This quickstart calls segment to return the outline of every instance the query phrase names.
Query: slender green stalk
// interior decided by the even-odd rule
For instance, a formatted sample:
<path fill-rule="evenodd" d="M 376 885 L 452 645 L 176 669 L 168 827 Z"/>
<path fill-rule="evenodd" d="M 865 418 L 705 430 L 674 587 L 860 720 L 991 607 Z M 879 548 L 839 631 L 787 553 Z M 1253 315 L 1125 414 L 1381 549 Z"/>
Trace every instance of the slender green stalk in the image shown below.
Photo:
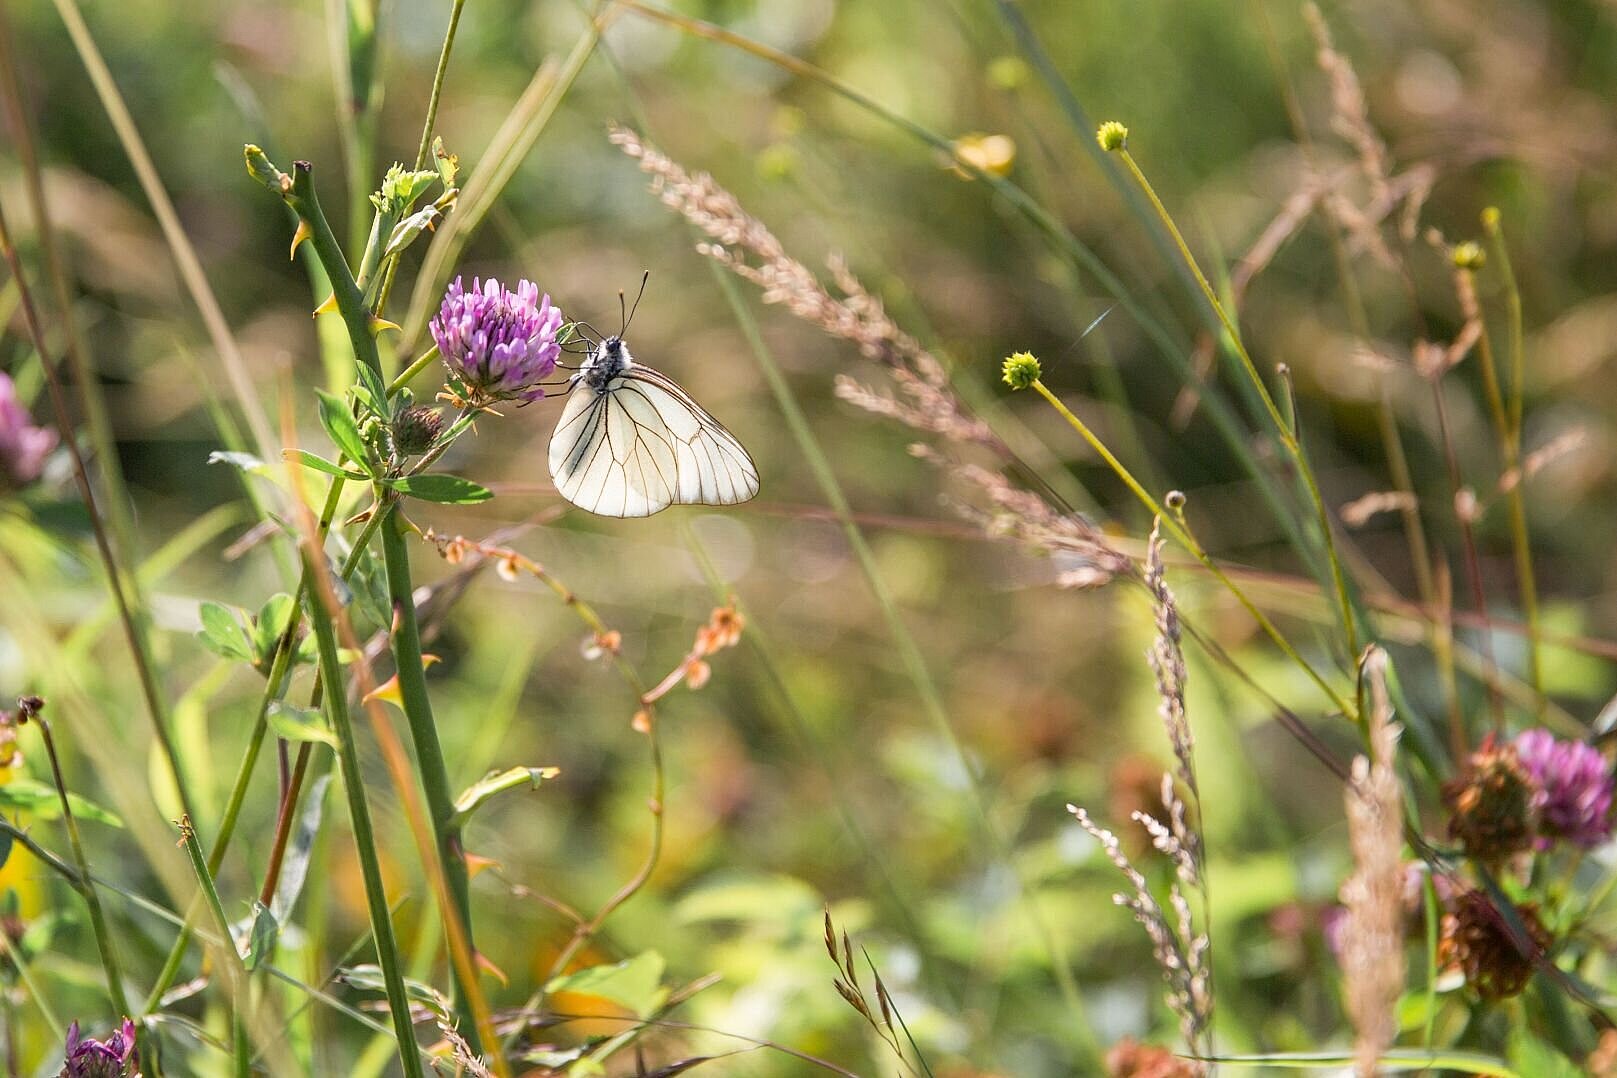
<path fill-rule="evenodd" d="M 1085 1018 L 1085 1009 L 1077 981 L 1031 886 L 1022 878 L 1008 843 L 993 819 L 976 765 L 957 734 L 936 683 L 879 570 L 873 553 L 853 517 L 851 507 L 789 384 L 763 340 L 756 323 L 729 274 L 715 263 L 711 265 L 715 278 L 731 306 L 756 361 L 817 484 L 839 520 L 907 674 L 932 725 L 957 758 L 968 781 L 983 830 L 1001 861 L 1015 875 L 1028 921 L 1046 951 L 1063 1000 L 1073 1018 L 1073 1033 L 1082 1052 L 1098 1058 L 1099 1047 Z"/>
<path fill-rule="evenodd" d="M 1282 652 L 1311 679 L 1343 714 L 1356 719 L 1356 711 L 1290 643 L 1273 623 L 1211 557 L 1185 526 L 1180 512 L 1170 512 L 1148 493 L 1087 425 L 1037 378 L 1030 383 L 1079 434 L 1154 515 L 1161 518 L 1164 525 L 1187 550 L 1235 597 Z"/>
<path fill-rule="evenodd" d="M 1238 327 L 1201 269 L 1172 216 L 1127 148 L 1124 144 L 1116 152 L 1166 228 L 1180 255 L 1227 334 L 1233 349 L 1275 427 L 1282 444 L 1292 458 L 1317 514 L 1322 540 L 1325 545 L 1344 629 L 1348 656 L 1351 660 L 1358 654 L 1358 638 L 1354 608 L 1336 546 L 1329 513 L 1313 471 L 1294 431 L 1287 424 L 1245 345 Z"/>
<path fill-rule="evenodd" d="M 1528 633 L 1528 665 L 1530 682 L 1543 700 L 1540 646 L 1540 624 L 1537 586 L 1531 554 L 1524 491 L 1526 476 L 1520 472 L 1521 459 L 1525 364 L 1522 301 L 1502 232 L 1499 211 L 1491 206 L 1482 213 L 1482 221 L 1489 240 L 1490 256 L 1502 279 L 1507 311 L 1510 377 L 1508 407 L 1500 407 L 1494 421 L 1499 431 L 1506 473 L 1517 475 L 1509 496 L 1510 520 L 1520 596 Z M 1486 331 L 1479 342 L 1487 350 L 1484 354 L 1491 368 L 1492 356 Z"/>
<path fill-rule="evenodd" d="M 233 835 L 267 731 L 268 712 L 272 703 L 281 697 L 294 653 L 299 620 L 295 615 L 278 642 L 249 736 L 207 861 L 210 872 L 218 873 Z M 143 1011 L 151 1012 L 160 1006 L 162 996 L 174 983 L 189 945 L 195 912 L 194 908 L 183 925 L 147 998 Z M 337 509 L 345 482 L 339 477 L 332 480 L 318 526 L 320 536 L 325 536 Z M 373 518 L 361 531 L 343 568 L 343 578 L 348 580 L 357 565 L 359 554 L 377 525 Z M 305 571 L 294 595 L 294 610 L 300 610 L 308 594 L 309 578 Z"/>
<path fill-rule="evenodd" d="M 389 1004 L 390 1015 L 399 1043 L 399 1055 L 407 1077 L 424 1078 L 410 1014 L 410 1008 L 381 871 L 354 734 L 350 720 L 334 629 L 323 599 L 316 598 L 308 604 L 308 613 L 316 639 L 320 671 L 333 690 L 324 694 L 324 710 L 338 743 L 337 751 L 359 861 L 361 867 L 374 942 Z"/>
<path fill-rule="evenodd" d="M 233 1057 L 236 1074 L 241 1078 L 250 1074 L 252 1053 L 247 1036 L 245 1014 L 249 1006 L 246 971 L 233 941 L 231 926 L 220 899 L 212 874 L 204 862 L 199 842 L 189 817 L 180 820 L 181 844 L 187 854 L 207 907 L 214 920 L 214 926 L 220 937 L 219 951 L 224 955 L 224 966 L 232 991 L 234 1005 L 232 1009 Z"/>
<path fill-rule="evenodd" d="M 108 117 L 146 195 L 176 261 L 178 271 L 199 312 L 262 456 L 269 458 L 275 444 L 247 366 L 200 261 L 130 113 L 75 0 L 53 0 Z"/>
<path fill-rule="evenodd" d="M 452 0 L 449 20 L 435 71 L 414 168 L 419 171 L 425 168 L 432 142 L 444 82 L 465 0 Z M 401 255 L 395 254 L 387 260 L 376 296 L 373 310 L 379 313 L 385 309 L 396 275 Z"/>
<path fill-rule="evenodd" d="M 63 348 L 82 406 L 90 444 L 106 494 L 104 506 L 119 553 L 133 565 L 139 554 L 128 494 L 106 401 L 76 319 L 70 290 L 43 184 L 30 112 L 26 107 L 11 48 L 12 32 L 4 2 L 0 2 L 0 82 L 11 139 L 17 154 L 43 266 L 58 313 L 63 340 Z M 132 574 L 126 583 L 143 627 L 149 621 L 138 581 Z"/>
<path fill-rule="evenodd" d="M 118 563 L 89 478 L 86 462 L 77 440 L 65 394 L 55 362 L 50 358 L 41 322 L 4 214 L 0 211 L 0 250 L 11 272 L 30 337 L 38 353 L 62 442 L 67 446 L 73 466 L 75 482 L 91 523 L 94 541 L 115 600 L 136 670 L 146 708 L 158 745 L 172 777 L 184 812 L 191 813 L 191 800 L 168 725 L 166 709 L 152 659 L 136 613 L 124 589 L 125 576 Z"/>
<path fill-rule="evenodd" d="M 78 889 L 85 901 L 106 979 L 109 996 L 118 1014 L 128 1016 L 130 1012 L 116 949 L 95 887 L 92 881 L 79 827 L 71 805 L 58 754 L 49 724 L 37 710 L 29 709 L 29 717 L 39 728 L 50 764 L 53 782 L 59 794 L 63 822 L 68 834 L 71 853 L 77 869 Z"/>
<path fill-rule="evenodd" d="M 388 387 L 389 394 L 394 395 L 407 385 L 440 355 L 438 347 L 435 343 L 420 357 L 414 361 L 396 376 Z"/>
<path fill-rule="evenodd" d="M 451 914 L 459 920 L 469 944 L 473 938 L 470 911 L 469 877 L 446 766 L 435 725 L 426 682 L 402 514 L 378 510 L 389 518 L 380 531 L 389 593 L 394 612 L 393 642 L 396 671 L 401 699 L 416 756 L 416 762 L 439 852 L 455 906 Z M 465 1035 L 474 1052 L 479 1051 L 476 1018 L 465 1010 Z M 468 1007 L 468 988 L 463 984 L 457 995 L 457 1007 Z"/>

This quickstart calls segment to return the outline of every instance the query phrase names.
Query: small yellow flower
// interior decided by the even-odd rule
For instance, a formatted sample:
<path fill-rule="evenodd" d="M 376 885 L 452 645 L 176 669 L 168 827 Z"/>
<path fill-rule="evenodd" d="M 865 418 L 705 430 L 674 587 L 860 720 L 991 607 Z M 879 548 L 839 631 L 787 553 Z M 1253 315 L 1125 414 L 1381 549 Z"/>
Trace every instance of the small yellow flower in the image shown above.
<path fill-rule="evenodd" d="M 1100 126 L 1097 132 L 1097 140 L 1102 149 L 1108 152 L 1114 152 L 1126 148 L 1129 133 L 1127 127 L 1118 121 L 1107 121 Z"/>
<path fill-rule="evenodd" d="M 1002 134 L 973 133 L 960 137 L 953 142 L 952 147 L 957 160 L 991 175 L 1002 177 L 1010 172 L 1016 158 L 1016 144 L 1010 137 Z M 957 166 L 955 171 L 966 178 L 970 178 L 970 174 Z"/>
<path fill-rule="evenodd" d="M 1450 253 L 1451 261 L 1456 268 L 1474 272 L 1481 269 L 1485 265 L 1486 257 L 1480 245 L 1475 242 L 1467 241 L 1456 245 Z"/>
<path fill-rule="evenodd" d="M 1002 371 L 1004 382 L 1015 390 L 1027 389 L 1042 376 L 1040 363 L 1031 353 L 1023 351 L 1014 354 L 1003 360 Z"/>

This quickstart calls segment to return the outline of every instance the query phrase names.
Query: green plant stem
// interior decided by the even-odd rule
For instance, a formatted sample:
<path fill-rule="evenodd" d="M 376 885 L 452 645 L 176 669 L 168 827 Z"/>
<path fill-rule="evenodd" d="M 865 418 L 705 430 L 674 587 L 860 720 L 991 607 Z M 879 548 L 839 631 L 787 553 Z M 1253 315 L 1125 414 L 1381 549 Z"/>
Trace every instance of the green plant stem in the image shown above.
<path fill-rule="evenodd" d="M 197 836 L 189 818 L 180 820 L 181 844 L 188 856 L 206 905 L 214 920 L 214 926 L 220 937 L 219 950 L 224 956 L 224 965 L 232 990 L 234 1004 L 231 1016 L 235 1073 L 241 1078 L 250 1074 L 252 1053 L 247 1037 L 245 1014 L 249 1006 L 247 978 L 240 954 L 236 950 L 229 920 L 222 905 L 212 874 L 204 862 Z"/>
<path fill-rule="evenodd" d="M 450 15 L 435 71 L 414 168 L 418 171 L 424 169 L 431 147 L 442 90 L 465 0 L 452 0 Z M 386 260 L 373 309 L 378 314 L 384 310 L 394 283 L 401 255 L 397 253 Z"/>
<path fill-rule="evenodd" d="M 1271 621 L 1218 565 L 1183 524 L 1181 517 L 1168 511 L 1142 487 L 1128 470 L 1082 420 L 1073 413 L 1038 379 L 1031 384 L 1102 458 L 1113 471 L 1174 536 L 1240 603 L 1283 653 L 1309 677 L 1344 715 L 1356 717 L 1354 709 L 1291 644 Z"/>
<path fill-rule="evenodd" d="M 1505 460 L 1505 471 L 1518 473 L 1509 498 L 1513 543 L 1520 596 L 1527 628 L 1529 650 L 1528 661 L 1530 683 L 1540 696 L 1539 715 L 1543 713 L 1543 691 L 1541 665 L 1539 604 L 1525 506 L 1526 475 L 1520 473 L 1522 436 L 1525 365 L 1522 301 L 1502 232 L 1498 210 L 1490 209 L 1483 212 L 1482 219 L 1489 241 L 1490 256 L 1502 279 L 1507 311 L 1510 379 L 1508 405 L 1498 408 L 1495 419 Z M 1488 362 L 1492 367 L 1492 354 L 1485 331 L 1480 341 Z"/>
<path fill-rule="evenodd" d="M 415 751 L 417 766 L 445 874 L 456 908 L 449 914 L 459 919 L 469 945 L 473 939 L 470 912 L 469 876 L 446 765 L 436 729 L 426 682 L 402 515 L 394 509 L 377 511 L 388 518 L 381 530 L 389 596 L 393 605 L 395 624 L 392 636 L 396 670 L 402 704 Z M 476 1018 L 467 1010 L 463 1011 L 464 1033 L 474 1052 L 479 1051 Z M 456 1001 L 458 1009 L 468 1007 L 468 988 L 461 984 Z"/>
<path fill-rule="evenodd" d="M 92 881 L 79 827 L 72 809 L 58 754 L 49 724 L 43 717 L 36 714 L 32 720 L 39 728 L 51 769 L 53 782 L 59 794 L 63 822 L 68 835 L 71 853 L 77 869 L 78 889 L 85 901 L 107 983 L 109 996 L 118 1014 L 128 1016 L 130 1012 L 117 954 L 98 894 Z"/>
<path fill-rule="evenodd" d="M 438 346 L 434 344 L 420 357 L 414 361 L 396 376 L 388 386 L 389 395 L 394 395 L 407 385 L 440 355 Z"/>
<path fill-rule="evenodd" d="M 1180 255 L 1227 334 L 1233 349 L 1275 427 L 1282 444 L 1292 458 L 1317 514 L 1322 540 L 1326 549 L 1344 630 L 1349 661 L 1354 661 L 1359 649 L 1355 613 L 1336 546 L 1330 516 L 1313 471 L 1295 433 L 1287 424 L 1245 345 L 1238 328 L 1200 267 L 1172 216 L 1129 151 L 1123 147 L 1117 153 L 1169 233 Z"/>
<path fill-rule="evenodd" d="M 334 629 L 323 600 L 317 597 L 307 605 L 309 616 L 316 638 L 320 672 L 333 691 L 324 693 L 324 710 L 339 745 L 337 750 L 358 858 L 361 865 L 374 942 L 388 998 L 390 1015 L 398 1040 L 400 1061 L 408 1078 L 424 1078 L 411 1019 L 409 1000 L 403 977 L 377 851 L 354 734 L 350 720 Z"/>

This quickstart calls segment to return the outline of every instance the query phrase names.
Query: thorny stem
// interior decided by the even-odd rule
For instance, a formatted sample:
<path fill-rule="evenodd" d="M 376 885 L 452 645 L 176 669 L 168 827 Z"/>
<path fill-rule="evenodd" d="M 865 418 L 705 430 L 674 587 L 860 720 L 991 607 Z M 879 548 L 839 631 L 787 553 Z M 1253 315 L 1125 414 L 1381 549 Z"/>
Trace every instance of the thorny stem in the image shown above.
<path fill-rule="evenodd" d="M 110 998 L 118 1012 L 124 1016 L 130 1013 L 116 951 L 90 871 L 77 821 L 73 812 L 50 725 L 37 711 L 31 711 L 29 718 L 38 725 L 50 764 L 53 782 L 59 794 L 63 821 L 68 834 L 71 852 L 77 869 L 77 888 L 85 901 L 106 978 Z"/>
<path fill-rule="evenodd" d="M 137 673 L 148 716 L 185 813 L 191 812 L 191 801 L 168 726 L 166 711 L 144 638 L 124 590 L 124 578 L 110 541 L 89 480 L 86 463 L 78 442 L 56 364 L 49 355 L 40 319 L 3 211 L 0 211 L 0 251 L 9 267 L 28 329 L 41 363 L 62 442 L 66 445 L 73 465 L 74 478 L 91 523 L 94 540 L 112 591 Z"/>
<path fill-rule="evenodd" d="M 1228 334 L 1233 349 L 1265 407 L 1283 445 L 1294 461 L 1317 515 L 1335 586 L 1350 659 L 1358 654 L 1358 636 L 1355 616 L 1344 571 L 1337 550 L 1329 513 L 1311 466 L 1294 431 L 1289 428 L 1244 343 L 1241 333 L 1200 267 L 1168 210 L 1129 151 L 1123 147 L 1118 154 L 1162 221 L 1207 301 Z"/>
<path fill-rule="evenodd" d="M 1030 383 L 1103 459 L 1133 493 L 1154 515 L 1162 518 L 1164 525 L 1187 550 L 1235 597 L 1282 652 L 1311 679 L 1343 714 L 1356 719 L 1355 710 L 1295 649 L 1273 623 L 1211 557 L 1183 524 L 1180 515 L 1168 511 L 1142 487 L 1128 470 L 1082 420 L 1069 410 L 1038 378 Z"/>
<path fill-rule="evenodd" d="M 390 593 L 398 624 L 392 638 L 404 709 L 416 751 L 421 783 L 425 793 L 453 909 L 447 912 L 461 925 L 467 948 L 473 948 L 470 922 L 468 873 L 454 818 L 453 798 L 421 667 L 421 652 L 408 559 L 397 515 L 379 506 L 375 515 L 390 518 L 381 535 Z M 334 300 L 347 328 L 356 359 L 381 377 L 382 369 L 367 307 L 319 204 L 309 162 L 295 162 L 289 185 L 283 180 L 282 196 L 308 227 L 310 241 L 332 282 Z M 474 1053 L 481 1051 L 477 1018 L 468 1008 L 479 989 L 475 982 L 468 984 L 455 964 L 463 1031 Z"/>

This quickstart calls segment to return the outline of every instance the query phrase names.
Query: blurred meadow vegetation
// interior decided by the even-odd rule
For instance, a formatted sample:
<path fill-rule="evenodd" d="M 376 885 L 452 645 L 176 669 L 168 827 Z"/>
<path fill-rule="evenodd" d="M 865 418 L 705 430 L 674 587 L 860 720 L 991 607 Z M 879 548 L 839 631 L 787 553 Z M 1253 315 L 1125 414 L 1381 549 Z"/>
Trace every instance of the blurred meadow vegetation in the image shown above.
<path fill-rule="evenodd" d="M 746 629 L 699 691 L 678 687 L 658 705 L 665 836 L 648 884 L 612 914 L 568 968 L 634 961 L 609 984 L 556 989 L 515 1073 L 653 1074 L 681 1059 L 751 1049 L 701 1066 L 760 1077 L 825 1072 L 768 1041 L 863 1074 L 1090 1075 L 1117 1041 L 1178 1042 L 1149 941 L 1111 897 L 1124 881 L 1064 807 L 1084 804 L 1157 884 L 1172 876 L 1128 813 L 1155 810 L 1160 773 L 1173 762 L 1146 653 L 1155 635 L 1151 598 L 1131 581 L 1065 588 L 1074 563 L 1011 540 L 961 469 L 984 465 L 1093 521 L 1132 560 L 1144 559 L 1153 516 L 1054 410 L 1000 383 L 1000 358 L 1019 350 L 1156 499 L 1178 489 L 1196 537 L 1339 694 L 1357 692 L 1317 522 L 1266 415 L 1163 226 L 1094 129 L 1120 119 L 1129 143 L 1301 434 L 1361 616 L 1359 639 L 1389 652 L 1414 812 L 1440 831 L 1439 781 L 1455 773 L 1450 703 L 1475 744 L 1498 707 L 1509 731 L 1544 721 L 1563 738 L 1608 728 L 1617 676 L 1612 440 L 1617 381 L 1617 7 L 1594 0 L 1337 0 L 1322 9 L 1340 59 L 1352 64 L 1401 195 L 1357 233 L 1347 215 L 1378 198 L 1304 9 L 1276 0 L 1091 4 L 998 0 L 682 0 L 671 7 L 576 0 L 466 0 L 433 131 L 461 161 L 462 199 L 402 260 L 379 346 L 390 376 L 431 345 L 424 322 L 454 275 L 534 279 L 569 316 L 611 332 L 622 290 L 651 275 L 630 339 L 636 355 L 676 378 L 748 445 L 764 479 L 754 503 L 623 521 L 566 510 L 543 464 L 558 403 L 501 408 L 445 458 L 496 496 L 475 506 L 409 503 L 415 524 L 521 551 L 596 610 L 648 683 L 679 666 L 711 611 L 733 597 Z M 190 810 L 205 842 L 216 830 L 263 691 L 263 677 L 198 643 L 204 601 L 252 611 L 297 583 L 296 550 L 260 517 L 285 491 L 208 455 L 323 440 L 311 388 L 347 391 L 355 370 L 339 318 L 309 314 L 329 289 L 307 249 L 288 261 L 294 221 L 242 169 L 242 143 L 311 163 L 337 237 L 357 257 L 383 170 L 414 157 L 451 6 L 441 0 L 4 1 L 6 128 L 0 198 L 57 356 L 70 314 L 107 424 L 102 445 L 69 395 L 119 558 L 137 571 L 146 635 L 191 807 L 163 764 L 66 456 L 0 509 L 0 690 L 44 695 L 70 790 L 122 818 L 80 828 L 136 1006 L 156 979 L 197 888 L 170 822 Z M 454 791 L 498 767 L 556 767 L 556 776 L 488 801 L 467 827 L 477 948 L 500 973 L 481 978 L 495 1012 L 513 1012 L 544 986 L 575 928 L 637 873 L 651 840 L 653 774 L 633 692 L 591 650 L 592 632 L 531 573 L 468 572 L 414 542 L 435 713 Z M 1323 924 L 1351 867 L 1341 784 L 1276 717 L 1283 704 L 1344 762 L 1364 736 L 1180 546 L 1168 545 L 1166 578 L 1213 653 L 1186 642 L 1216 992 L 1216 1048 L 1225 1053 L 1349 1052 L 1354 1038 Z M 838 397 L 839 374 L 884 386 L 882 367 L 713 266 L 606 132 L 621 123 L 691 170 L 708 172 L 809 267 L 839 253 L 895 321 L 947 366 L 954 390 L 1015 454 L 1011 464 L 966 445 L 939 468 L 909 448 L 923 434 Z M 279 965 L 323 996 L 270 982 L 287 1073 L 396 1074 L 399 1063 L 376 985 L 331 982 L 333 968 L 373 961 L 360 868 L 333 778 L 297 905 L 279 927 Z M 52 1073 L 69 1020 L 103 1033 L 115 1023 L 85 906 L 58 874 L 17 846 L 0 874 L 22 923 L 48 925 L 4 972 L 7 1057 L 17 1074 Z M 1465 327 L 1449 245 L 1475 240 L 1490 257 L 1474 276 L 1496 355 L 1507 364 L 1507 285 L 1481 215 L 1494 206 L 1523 310 L 1522 452 L 1557 446 L 1523 485 L 1542 641 L 1531 663 L 1498 444 L 1474 355 L 1431 385 L 1410 367 L 1414 341 L 1450 342 Z M 356 706 L 361 757 L 407 974 L 449 990 L 442 925 L 386 767 Z M 167 1074 L 231 1072 L 229 998 L 214 986 L 175 1000 L 155 1023 Z M 275 752 L 266 750 L 215 883 L 229 917 L 248 918 L 276 827 Z M 904 1063 L 833 989 L 825 910 L 870 956 L 905 1024 Z M 1406 1044 L 1460 1046 L 1542 1075 L 1519 1038 L 1464 1005 L 1405 1001 Z M 190 280 L 84 57 L 98 49 L 201 270 Z M 1431 555 L 1417 567 L 1398 511 L 1346 527 L 1340 507 L 1397 486 L 1384 421 L 1396 429 Z M 38 422 L 51 416 L 39 358 L 8 275 L 0 358 Z M 1510 1029 L 1569 1023 L 1556 1067 L 1593 1051 L 1601 1022 L 1544 1001 Z M 68 856 L 52 800 L 0 800 L 40 846 Z M 36 164 L 72 309 L 59 309 L 28 187 Z M 1289 204 L 1298 220 L 1236 296 L 1231 274 Z M 12 780 L 51 787 L 46 755 L 25 727 Z M 1564 885 L 1592 889 L 1616 870 L 1596 851 Z M 221 357 L 223 332 L 258 400 L 246 402 Z M 812 453 L 782 413 L 779 388 L 802 410 Z M 1484 507 L 1461 528 L 1454 476 Z M 822 453 L 849 512 L 839 512 L 811 455 Z M 1439 648 L 1453 606 L 1453 693 Z M 1323 177 L 1338 206 L 1295 202 Z M 180 982 L 221 972 L 194 950 Z M 216 296 L 221 324 L 199 314 L 198 284 Z M 640 1040 L 574 1060 L 630 1029 Z M 1484 632 L 1472 579 L 1499 623 Z M 430 403 L 438 367 L 414 383 Z"/>

